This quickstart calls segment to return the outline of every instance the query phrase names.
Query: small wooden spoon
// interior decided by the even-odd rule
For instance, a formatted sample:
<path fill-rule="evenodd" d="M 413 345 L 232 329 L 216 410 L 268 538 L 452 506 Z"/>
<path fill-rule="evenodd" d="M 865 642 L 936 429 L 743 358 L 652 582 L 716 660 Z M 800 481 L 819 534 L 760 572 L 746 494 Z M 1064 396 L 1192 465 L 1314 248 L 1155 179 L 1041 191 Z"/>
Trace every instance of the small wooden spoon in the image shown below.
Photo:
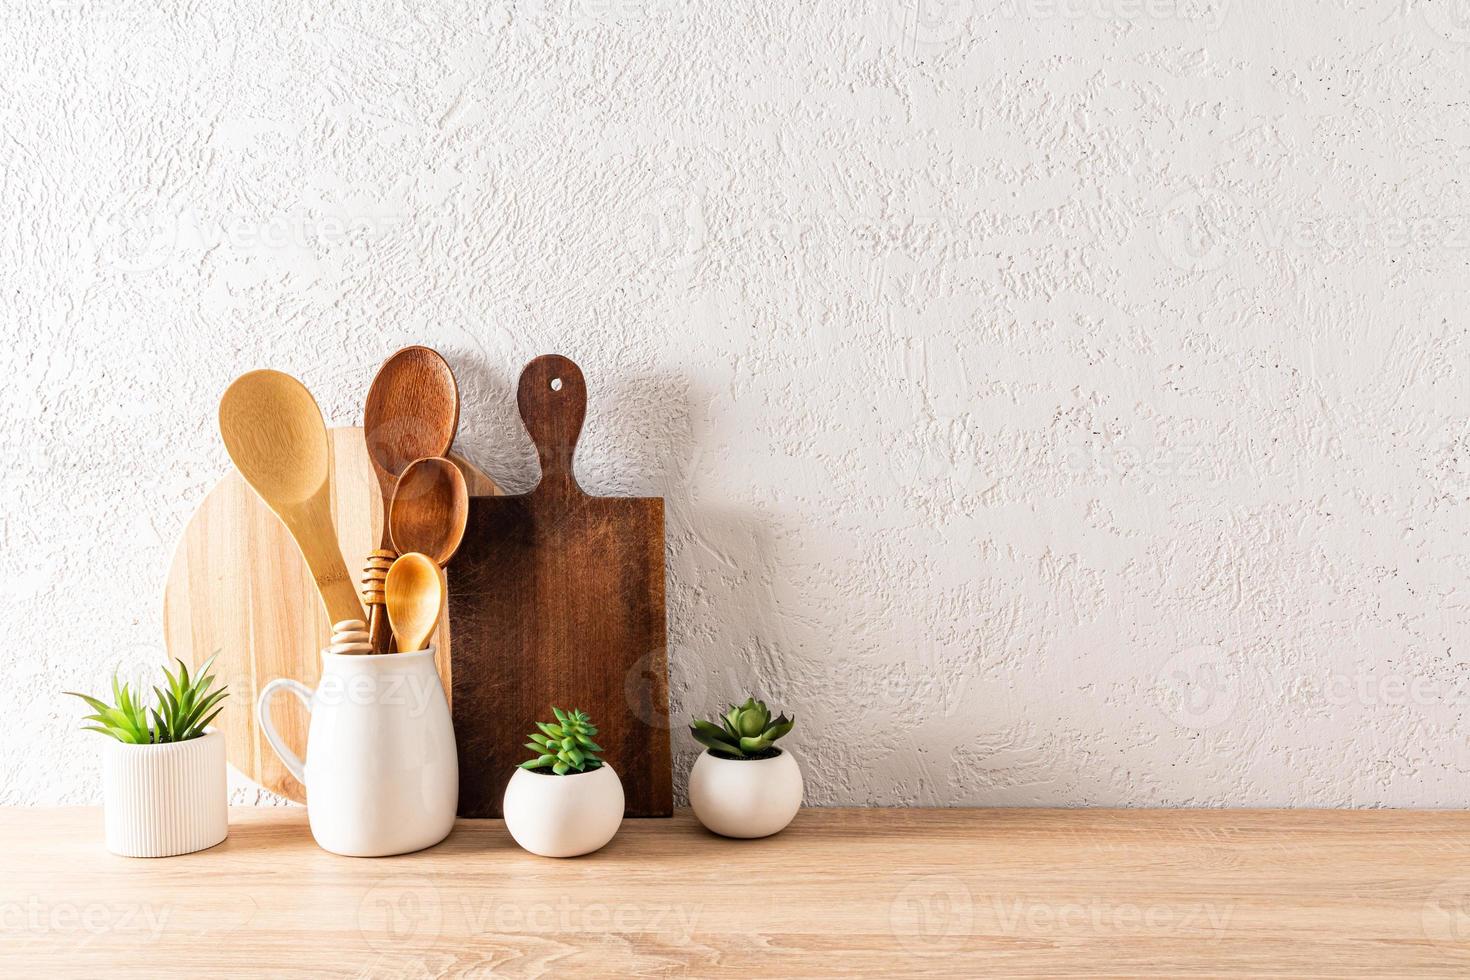
<path fill-rule="evenodd" d="M 399 652 L 414 652 L 422 649 L 435 628 L 442 613 L 446 590 L 443 572 L 433 560 L 424 554 L 415 552 L 400 556 L 394 563 L 387 576 L 385 609 L 397 641 Z"/>
<path fill-rule="evenodd" d="M 383 520 L 379 549 L 391 548 L 389 511 L 397 480 L 411 462 L 421 458 L 444 456 L 450 450 L 457 428 L 460 406 L 458 389 L 452 372 L 442 356 L 424 346 L 409 346 L 391 355 L 380 369 L 369 390 L 364 413 L 365 441 L 382 496 Z M 368 622 L 376 653 L 387 652 L 388 638 L 380 604 L 372 603 Z"/>
<path fill-rule="evenodd" d="M 449 562 L 461 543 L 468 518 L 468 493 L 463 474 L 453 462 L 442 457 L 430 457 L 418 460 L 408 466 L 398 480 L 392 499 L 389 518 L 392 543 L 400 554 L 418 552 L 426 555 L 442 568 Z"/>
<path fill-rule="evenodd" d="M 247 481 L 288 528 L 311 571 L 331 622 L 362 619 L 365 615 L 343 561 L 331 513 L 329 494 L 330 455 L 327 431 L 319 408 L 308 390 L 296 379 L 278 371 L 258 370 L 244 374 L 226 389 L 219 407 L 219 427 L 230 458 Z"/>

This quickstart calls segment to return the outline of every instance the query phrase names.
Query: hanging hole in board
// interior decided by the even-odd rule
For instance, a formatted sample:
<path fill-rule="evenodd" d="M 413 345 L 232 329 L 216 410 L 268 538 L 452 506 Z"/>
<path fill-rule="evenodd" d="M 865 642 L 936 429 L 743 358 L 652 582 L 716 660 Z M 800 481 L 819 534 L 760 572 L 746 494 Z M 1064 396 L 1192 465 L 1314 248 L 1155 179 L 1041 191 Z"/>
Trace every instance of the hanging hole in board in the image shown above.
<path fill-rule="evenodd" d="M 562 389 L 563 385 L 562 379 L 558 377 L 551 379 L 549 385 L 552 391 L 559 391 Z"/>

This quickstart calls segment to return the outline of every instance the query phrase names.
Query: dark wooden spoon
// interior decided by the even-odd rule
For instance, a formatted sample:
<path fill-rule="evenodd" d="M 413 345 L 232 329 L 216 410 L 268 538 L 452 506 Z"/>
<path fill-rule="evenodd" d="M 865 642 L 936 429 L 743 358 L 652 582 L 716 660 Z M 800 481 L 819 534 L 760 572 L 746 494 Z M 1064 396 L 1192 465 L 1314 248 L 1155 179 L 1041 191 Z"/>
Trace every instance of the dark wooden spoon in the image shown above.
<path fill-rule="evenodd" d="M 393 545 L 400 554 L 423 553 L 442 568 L 447 564 L 457 550 L 463 537 L 468 517 L 468 493 L 463 474 L 453 462 L 440 456 L 416 460 L 404 470 L 396 485 L 389 515 L 389 523 Z"/>
<path fill-rule="evenodd" d="M 379 550 L 369 559 L 391 557 L 390 507 L 398 479 L 414 460 L 447 455 L 457 430 L 460 405 L 457 383 L 446 361 L 434 350 L 421 346 L 410 346 L 396 352 L 385 361 L 370 387 L 363 415 L 366 445 L 381 492 L 383 504 L 383 524 Z M 387 652 L 391 632 L 382 603 L 382 592 L 370 596 L 369 631 L 375 654 Z"/>

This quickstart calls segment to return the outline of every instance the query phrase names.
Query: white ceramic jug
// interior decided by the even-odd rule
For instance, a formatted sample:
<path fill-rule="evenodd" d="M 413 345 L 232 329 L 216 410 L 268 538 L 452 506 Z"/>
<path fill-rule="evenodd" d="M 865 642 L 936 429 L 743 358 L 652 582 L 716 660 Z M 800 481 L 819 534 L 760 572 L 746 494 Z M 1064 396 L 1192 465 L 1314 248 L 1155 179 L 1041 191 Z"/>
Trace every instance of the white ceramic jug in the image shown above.
<path fill-rule="evenodd" d="M 265 686 L 256 705 L 261 730 L 288 770 L 306 786 L 311 833 L 323 849 L 348 856 L 385 856 L 418 850 L 441 842 L 452 829 L 458 798 L 458 763 L 452 720 L 430 650 L 382 655 L 338 655 L 323 651 L 323 675 L 315 692 L 294 679 L 278 678 Z M 301 700 L 311 714 L 305 765 L 281 741 L 270 718 L 270 700 L 278 690 L 288 690 Z"/>

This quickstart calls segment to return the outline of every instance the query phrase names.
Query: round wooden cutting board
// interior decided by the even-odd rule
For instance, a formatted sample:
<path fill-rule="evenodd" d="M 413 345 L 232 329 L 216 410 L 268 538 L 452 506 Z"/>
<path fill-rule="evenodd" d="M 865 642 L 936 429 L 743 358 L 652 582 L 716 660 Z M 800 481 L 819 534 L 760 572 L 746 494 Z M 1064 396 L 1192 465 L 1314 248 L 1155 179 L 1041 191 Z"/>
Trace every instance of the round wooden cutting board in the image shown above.
<path fill-rule="evenodd" d="M 190 521 L 175 552 L 166 587 L 164 606 L 165 639 L 170 655 L 194 667 L 216 653 L 215 673 L 231 692 L 214 724 L 225 733 L 229 761 L 241 772 L 271 792 L 305 803 L 305 789 L 285 768 L 265 740 L 254 717 L 259 690 L 276 677 L 292 677 L 314 688 L 321 672 L 320 652 L 330 638 L 330 625 L 307 564 L 284 526 L 233 468 L 207 496 Z M 382 526 L 382 498 L 367 455 L 362 428 L 330 429 L 332 456 L 331 487 L 333 517 L 347 567 L 356 577 L 370 551 L 377 546 Z M 308 714 L 294 697 L 276 697 L 273 708 L 277 730 L 292 750 L 305 758 Z M 450 638 L 446 616 L 433 638 L 437 665 L 447 697 L 450 691 Z M 487 475 L 455 455 L 471 496 L 497 495 L 500 491 Z"/>

